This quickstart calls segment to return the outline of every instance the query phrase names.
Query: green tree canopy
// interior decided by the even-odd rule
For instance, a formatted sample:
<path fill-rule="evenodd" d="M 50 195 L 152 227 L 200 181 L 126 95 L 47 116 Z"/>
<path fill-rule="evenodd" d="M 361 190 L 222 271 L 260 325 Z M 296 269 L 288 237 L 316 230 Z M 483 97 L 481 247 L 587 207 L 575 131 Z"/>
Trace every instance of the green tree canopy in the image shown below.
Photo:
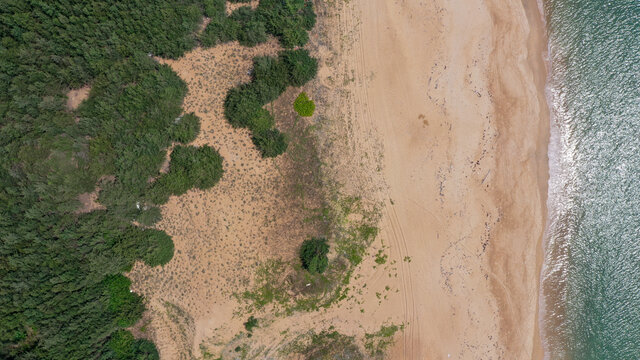
<path fill-rule="evenodd" d="M 329 251 L 329 246 L 325 238 L 312 238 L 304 241 L 300 249 L 300 257 L 303 267 L 313 274 L 324 272 L 328 266 L 328 259 L 327 255 Z"/>

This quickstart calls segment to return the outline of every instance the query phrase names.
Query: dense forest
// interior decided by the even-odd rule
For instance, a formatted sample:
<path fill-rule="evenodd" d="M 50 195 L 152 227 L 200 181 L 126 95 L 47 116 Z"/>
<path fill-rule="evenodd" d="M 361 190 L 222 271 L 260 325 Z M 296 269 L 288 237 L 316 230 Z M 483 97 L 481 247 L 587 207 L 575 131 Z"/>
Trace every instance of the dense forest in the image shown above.
<path fill-rule="evenodd" d="M 256 10 L 243 6 L 227 17 L 224 0 L 2 0 L 0 10 L 0 359 L 158 359 L 154 343 L 134 337 L 126 328 L 134 324 L 144 311 L 143 298 L 129 291 L 130 282 L 124 275 L 138 258 L 151 266 L 163 265 L 173 257 L 173 243 L 167 233 L 151 228 L 162 216 L 158 206 L 193 187 L 204 189 L 214 186 L 223 174 L 222 159 L 214 148 L 187 145 L 199 132 L 199 119 L 193 114 L 185 114 L 181 106 L 187 91 L 186 84 L 168 67 L 157 63 L 152 56 L 176 58 L 198 45 L 207 46 L 235 40 L 249 47 L 275 35 L 287 50 L 276 58 L 256 58 L 253 81 L 228 93 L 226 114 L 232 124 L 251 128 L 255 145 L 267 156 L 275 156 L 286 150 L 286 138 L 274 126 L 273 116 L 261 107 L 279 96 L 287 86 L 300 86 L 315 75 L 317 64 L 305 50 L 293 49 L 306 43 L 315 18 L 310 0 L 262 0 Z M 66 92 L 90 84 L 90 96 L 75 110 L 66 108 Z M 98 190 L 100 208 L 82 212 L 79 195 Z M 204 14 L 213 20 L 201 35 L 196 32 Z M 160 170 L 168 150 L 172 149 L 168 173 Z"/>

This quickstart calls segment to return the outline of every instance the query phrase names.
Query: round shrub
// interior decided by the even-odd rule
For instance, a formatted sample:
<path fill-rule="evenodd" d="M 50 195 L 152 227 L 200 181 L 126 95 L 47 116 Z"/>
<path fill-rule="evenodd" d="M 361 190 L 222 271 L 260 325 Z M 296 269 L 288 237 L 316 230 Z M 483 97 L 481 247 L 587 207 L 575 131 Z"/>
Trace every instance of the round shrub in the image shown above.
<path fill-rule="evenodd" d="M 146 264 L 152 267 L 160 265 L 164 265 L 170 261 L 174 254 L 174 244 L 170 236 L 163 231 L 154 229 L 145 229 L 144 232 L 147 238 L 147 253 L 143 258 Z"/>
<path fill-rule="evenodd" d="M 234 127 L 245 127 L 249 126 L 251 120 L 263 105 L 251 84 L 246 84 L 233 88 L 228 93 L 224 105 L 224 113 L 230 124 Z"/>
<path fill-rule="evenodd" d="M 215 185 L 223 175 L 222 158 L 216 150 L 209 146 L 193 147 L 195 146 L 176 146 L 171 154 L 170 173 L 179 174 L 188 178 L 190 183 L 194 186 L 200 189 L 208 189 Z"/>
<path fill-rule="evenodd" d="M 298 115 L 305 117 L 309 117 L 312 116 L 315 110 L 315 103 L 309 99 L 306 93 L 301 92 L 294 102 L 294 108 Z"/>
<path fill-rule="evenodd" d="M 215 185 L 220 179 L 223 173 L 222 162 L 222 158 L 216 150 L 208 146 L 199 147 L 178 145 L 174 149 L 171 156 L 169 172 L 160 176 L 149 190 L 147 194 L 147 199 L 154 204 L 162 204 L 166 202 L 170 195 L 182 195 L 192 188 L 207 189 Z"/>
<path fill-rule="evenodd" d="M 285 135 L 276 129 L 268 129 L 262 132 L 255 132 L 252 137 L 252 141 L 261 152 L 262 157 L 275 157 L 285 152 L 287 148 L 288 144 Z"/>
<path fill-rule="evenodd" d="M 303 267 L 313 274 L 324 272 L 328 266 L 328 259 L 327 255 L 329 251 L 329 246 L 325 238 L 312 238 L 304 241 L 300 249 L 300 257 Z"/>
<path fill-rule="evenodd" d="M 295 86 L 301 86 L 316 76 L 318 67 L 318 64 L 316 59 L 310 56 L 308 51 L 304 49 L 299 49 L 295 50 L 285 50 L 280 53 L 280 59 L 286 64 L 289 74 L 290 85 Z"/>

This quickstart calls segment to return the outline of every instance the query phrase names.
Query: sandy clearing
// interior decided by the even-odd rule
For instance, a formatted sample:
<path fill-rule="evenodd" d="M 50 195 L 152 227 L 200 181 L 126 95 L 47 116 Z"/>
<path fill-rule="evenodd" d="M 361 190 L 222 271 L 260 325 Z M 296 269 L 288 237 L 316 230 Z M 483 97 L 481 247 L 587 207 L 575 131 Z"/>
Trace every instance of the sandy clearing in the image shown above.
<path fill-rule="evenodd" d="M 186 112 L 193 112 L 201 118 L 201 131 L 192 145 L 210 145 L 219 150 L 223 158 L 224 175 L 219 183 L 207 191 L 193 190 L 179 197 L 172 197 L 162 208 L 163 219 L 156 225 L 172 236 L 175 246 L 174 258 L 163 267 L 150 268 L 142 263 L 137 263 L 129 275 L 133 280 L 132 290 L 145 296 L 148 303 L 147 331 L 135 333 L 154 339 L 163 359 L 178 359 L 201 355 L 200 346 L 204 341 L 223 333 L 223 342 L 228 341 L 242 329 L 242 324 L 246 319 L 233 317 L 238 305 L 232 293 L 245 290 L 259 263 L 267 259 L 278 257 L 292 258 L 303 239 L 316 234 L 315 224 L 303 220 L 309 214 L 302 208 L 315 206 L 314 194 L 307 194 L 303 200 L 295 196 L 288 174 L 292 169 L 292 160 L 287 156 L 263 160 L 251 141 L 247 129 L 233 129 L 223 116 L 223 101 L 229 88 L 248 81 L 252 58 L 258 55 L 275 55 L 278 49 L 277 41 L 272 41 L 249 49 L 232 43 L 209 49 L 196 49 L 177 60 L 158 60 L 171 66 L 187 84 L 189 91 L 183 106 Z M 275 110 L 293 117 L 292 98 L 298 94 L 294 90 L 284 95 L 286 109 Z M 278 116 L 278 126 L 284 117 Z"/>
<path fill-rule="evenodd" d="M 75 110 L 84 100 L 88 98 L 91 88 L 88 84 L 82 88 L 70 90 L 67 94 L 67 109 L 71 110 Z"/>

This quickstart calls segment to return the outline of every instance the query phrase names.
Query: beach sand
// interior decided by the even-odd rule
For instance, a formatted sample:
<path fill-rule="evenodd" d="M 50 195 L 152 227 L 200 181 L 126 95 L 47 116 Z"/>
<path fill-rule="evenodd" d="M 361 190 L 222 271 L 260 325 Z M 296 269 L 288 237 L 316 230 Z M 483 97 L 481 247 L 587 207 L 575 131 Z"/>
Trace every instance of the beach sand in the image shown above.
<path fill-rule="evenodd" d="M 309 48 L 320 63 L 318 77 L 302 89 L 289 89 L 275 104 L 278 126 L 290 132 L 294 117 L 290 105 L 300 90 L 306 91 L 316 102 L 316 116 L 306 122 L 316 125 L 317 149 L 324 179 L 340 185 L 340 192 L 378 206 L 381 215 L 380 232 L 368 255 L 352 276 L 350 298 L 326 310 L 275 318 L 267 313 L 256 313 L 261 323 L 251 338 L 262 357 L 308 330 L 333 329 L 356 338 L 377 331 L 382 324 L 404 324 L 388 354 L 389 359 L 525 359 L 542 357 L 537 325 L 538 287 L 546 198 L 548 113 L 544 98 L 545 67 L 542 56 L 546 46 L 541 21 L 535 1 L 495 0 L 336 0 L 315 2 L 319 21 L 311 36 Z M 247 80 L 252 56 L 276 53 L 278 45 L 273 41 L 249 50 L 230 43 L 210 49 L 196 49 L 177 61 L 166 61 L 189 86 L 184 110 L 197 112 L 203 128 L 194 145 L 208 144 L 216 147 L 224 158 L 225 174 L 219 184 L 207 191 L 193 190 L 163 206 L 163 219 L 157 226 L 172 235 L 177 250 L 172 261 L 158 269 L 138 263 L 129 275 L 133 280 L 132 289 L 146 297 L 148 311 L 134 334 L 155 340 L 162 359 L 179 359 L 232 349 L 247 315 L 233 316 L 240 304 L 231 294 L 246 290 L 259 264 L 269 258 L 295 259 L 299 243 L 319 230 L 305 221 L 305 210 L 321 203 L 322 189 L 303 200 L 291 196 L 297 174 L 306 172 L 290 153 L 271 161 L 259 158 L 246 130 L 232 129 L 222 116 L 222 103 L 226 90 Z M 376 264 L 373 256 L 379 249 L 390 256 L 384 265 Z"/>
<path fill-rule="evenodd" d="M 542 56 L 546 48 L 540 16 L 535 2 L 463 0 L 412 1 L 402 0 L 353 0 L 342 9 L 340 33 L 347 33 L 352 48 L 345 52 L 347 68 L 353 70 L 356 81 L 350 88 L 356 100 L 352 106 L 357 125 L 353 133 L 356 138 L 374 128 L 382 141 L 386 190 L 382 195 L 384 203 L 381 238 L 390 246 L 391 258 L 401 264 L 399 275 L 400 295 L 373 313 L 379 320 L 396 313 L 408 325 L 389 357 L 393 359 L 525 359 L 542 357 L 537 325 L 538 288 L 542 238 L 546 208 L 548 113 L 544 98 L 545 67 Z"/>

